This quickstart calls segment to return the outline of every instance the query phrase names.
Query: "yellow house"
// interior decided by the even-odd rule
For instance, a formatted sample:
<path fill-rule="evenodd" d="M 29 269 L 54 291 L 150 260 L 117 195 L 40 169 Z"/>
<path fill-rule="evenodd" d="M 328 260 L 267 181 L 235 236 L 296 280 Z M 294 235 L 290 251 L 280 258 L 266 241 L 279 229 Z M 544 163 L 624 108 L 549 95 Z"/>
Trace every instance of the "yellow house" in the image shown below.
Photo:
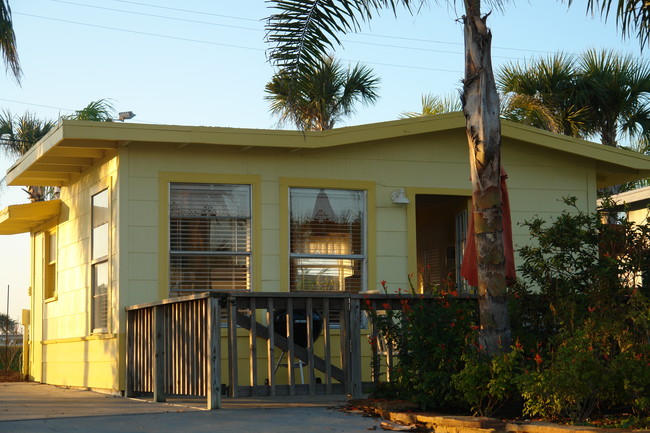
<path fill-rule="evenodd" d="M 465 238 L 470 189 L 467 141 L 463 114 L 450 114 L 342 128 L 324 132 L 308 132 L 92 122 L 63 120 L 6 173 L 9 185 L 61 187 L 58 200 L 9 206 L 0 213 L 0 234 L 31 233 L 32 264 L 28 364 L 28 377 L 34 381 L 120 392 L 126 388 L 126 307 L 204 291 L 237 290 L 257 292 L 334 291 L 366 292 L 379 289 L 383 279 L 391 289 L 408 288 L 408 274 L 414 274 L 419 287 L 456 277 Z M 502 162 L 507 170 L 515 247 L 528 243 L 527 233 L 518 223 L 537 215 L 550 217 L 562 211 L 561 196 L 576 196 L 583 211 L 595 210 L 597 188 L 650 176 L 650 157 L 503 121 Z"/>

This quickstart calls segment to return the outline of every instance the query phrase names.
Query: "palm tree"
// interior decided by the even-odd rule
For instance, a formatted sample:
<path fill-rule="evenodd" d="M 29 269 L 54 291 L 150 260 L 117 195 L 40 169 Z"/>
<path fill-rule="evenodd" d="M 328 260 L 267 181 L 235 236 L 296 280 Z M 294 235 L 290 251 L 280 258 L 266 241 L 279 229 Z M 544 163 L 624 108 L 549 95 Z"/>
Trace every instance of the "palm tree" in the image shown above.
<path fill-rule="evenodd" d="M 593 131 L 589 130 L 589 119 L 588 110 L 577 102 L 577 71 L 573 57 L 565 54 L 557 54 L 546 58 L 542 58 L 525 66 L 517 64 L 507 64 L 497 73 L 497 84 L 502 93 L 502 114 L 503 118 L 554 132 L 577 137 L 583 137 Z"/>
<path fill-rule="evenodd" d="M 294 78 L 285 71 L 281 71 L 273 76 L 272 80 L 266 85 L 267 99 L 271 103 L 270 112 L 280 117 L 280 124 L 291 120 L 300 130 L 327 130 L 332 129 L 337 121 L 344 117 L 352 115 L 355 111 L 353 106 L 358 102 L 365 104 L 372 104 L 378 99 L 377 93 L 379 78 L 373 75 L 372 70 L 365 66 L 358 64 L 351 69 L 345 69 L 340 62 L 334 60 L 332 56 L 327 56 L 315 65 L 311 65 Z"/>
<path fill-rule="evenodd" d="M 18 158 L 26 154 L 32 146 L 48 133 L 55 124 L 54 121 L 38 119 L 34 113 L 27 112 L 20 116 L 11 114 L 8 110 L 4 110 L 0 115 L 0 146 L 6 155 L 14 158 Z M 46 200 L 45 199 L 53 195 L 53 189 L 39 186 L 29 186 L 26 191 L 29 196 L 31 202 Z"/>
<path fill-rule="evenodd" d="M 452 95 L 443 96 L 443 97 L 431 94 L 423 94 L 421 98 L 421 112 L 403 112 L 400 116 L 400 118 L 414 118 L 423 116 L 434 115 L 453 112 L 462 110 L 462 104 L 459 97 Z"/>
<path fill-rule="evenodd" d="M 463 0 L 464 14 L 461 19 L 464 26 L 465 54 L 465 73 L 462 96 L 470 154 L 470 169 L 473 192 L 473 215 L 475 226 L 482 228 L 476 234 L 479 308 L 482 327 L 480 337 L 482 345 L 490 355 L 510 348 L 510 329 L 508 317 L 506 293 L 506 271 L 502 228 L 500 184 L 501 175 L 500 160 L 500 148 L 501 138 L 499 101 L 491 60 L 491 33 L 487 25 L 487 15 L 481 13 L 481 0 Z M 278 11 L 268 18 L 266 40 L 274 46 L 268 52 L 270 62 L 292 77 L 289 83 L 297 83 L 302 72 L 316 65 L 327 50 L 340 43 L 336 34 L 357 31 L 363 21 L 371 19 L 377 10 L 386 9 L 396 10 L 400 5 L 411 11 L 417 6 L 424 4 L 426 0 L 276 0 L 271 2 Z M 491 7 L 500 8 L 506 0 L 494 0 L 487 2 Z M 296 85 L 292 84 L 291 92 L 296 92 Z"/>
<path fill-rule="evenodd" d="M 26 111 L 22 116 L 14 115 L 8 110 L 5 110 L 0 113 L 0 143 L 5 154 L 9 156 L 17 158 L 22 156 L 39 140 L 49 132 L 54 125 L 54 121 L 38 119 L 35 114 Z"/>
<path fill-rule="evenodd" d="M 8 1 L 4 0 L 0 0 L 0 49 L 2 53 L 6 69 L 11 71 L 12 74 L 19 84 L 22 73 L 19 61 L 15 35 L 13 29 L 11 10 Z"/>
<path fill-rule="evenodd" d="M 633 140 L 638 139 L 646 143 L 650 138 L 650 66 L 645 62 L 637 62 L 632 57 L 618 55 L 611 51 L 588 50 L 577 58 L 561 54 L 547 59 L 540 59 L 525 67 L 517 65 L 507 65 L 499 73 L 498 85 L 506 96 L 503 112 L 505 118 L 575 137 L 586 137 L 597 134 L 605 145 L 616 146 L 620 136 L 626 136 Z"/>
<path fill-rule="evenodd" d="M 115 109 L 110 99 L 103 98 L 95 101 L 92 101 L 85 107 L 80 110 L 76 110 L 73 114 L 64 117 L 67 119 L 111 122 L 115 117 Z"/>
<path fill-rule="evenodd" d="M 625 135 L 631 138 L 641 138 L 647 141 L 650 136 L 650 65 L 646 62 L 637 61 L 630 56 L 617 55 L 612 51 L 602 51 L 588 50 L 579 58 L 579 69 L 582 101 L 584 106 L 589 108 L 595 130 L 600 134 L 602 144 L 616 147 L 618 137 Z"/>
<path fill-rule="evenodd" d="M 14 115 L 7 110 L 0 112 L 0 147 L 5 154 L 13 158 L 19 158 L 26 154 L 29 150 L 54 127 L 55 121 L 39 119 L 32 112 L 25 112 L 22 116 Z M 64 118 L 76 120 L 111 121 L 114 113 L 113 105 L 106 99 L 99 100 L 90 102 L 87 106 Z M 56 198 L 57 188 L 37 186 L 29 186 L 26 191 L 29 196 L 30 201 L 35 202 Z M 0 183 L 5 183 L 3 178 Z"/>

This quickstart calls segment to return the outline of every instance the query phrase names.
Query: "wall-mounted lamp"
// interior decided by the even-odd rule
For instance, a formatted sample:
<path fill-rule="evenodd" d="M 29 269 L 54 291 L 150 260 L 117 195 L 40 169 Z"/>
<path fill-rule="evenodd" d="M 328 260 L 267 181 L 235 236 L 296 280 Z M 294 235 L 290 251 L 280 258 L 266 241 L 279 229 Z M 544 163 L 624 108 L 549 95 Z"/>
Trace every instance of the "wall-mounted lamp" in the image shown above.
<path fill-rule="evenodd" d="M 391 197 L 392 203 L 397 204 L 409 204 L 410 202 L 408 198 L 406 196 L 405 190 L 403 189 L 397 189 L 391 193 Z"/>
<path fill-rule="evenodd" d="M 119 112 L 118 115 L 119 116 L 117 120 L 124 122 L 124 120 L 129 120 L 135 117 L 135 113 L 134 113 L 131 111 L 128 111 L 124 112 Z"/>

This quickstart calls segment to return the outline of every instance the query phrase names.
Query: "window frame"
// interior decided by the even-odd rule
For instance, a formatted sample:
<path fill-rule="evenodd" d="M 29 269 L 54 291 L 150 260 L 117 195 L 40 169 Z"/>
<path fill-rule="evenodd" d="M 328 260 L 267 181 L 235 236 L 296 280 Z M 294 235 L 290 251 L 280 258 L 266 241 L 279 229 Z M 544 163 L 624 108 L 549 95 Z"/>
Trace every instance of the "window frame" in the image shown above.
<path fill-rule="evenodd" d="M 246 281 L 247 286 L 245 290 L 250 291 L 252 287 L 252 246 L 253 226 L 252 203 L 252 184 L 225 183 L 169 182 L 170 207 L 168 212 L 169 224 L 169 242 L 168 247 L 170 262 L 170 294 L 183 292 L 183 289 L 176 289 L 172 288 L 171 267 L 173 257 L 188 258 L 193 256 L 213 259 L 221 257 L 239 258 L 243 257 L 248 259 L 248 264 L 246 268 Z M 213 186 L 218 188 L 230 186 L 235 187 L 243 187 L 247 189 L 245 206 L 249 215 L 242 217 L 228 215 L 221 217 L 213 217 L 217 220 L 234 221 L 236 226 L 240 221 L 246 221 L 245 228 L 247 239 L 243 240 L 247 248 L 242 252 L 239 247 L 239 242 L 235 242 L 232 247 L 225 250 L 199 249 L 172 249 L 173 245 L 172 227 L 173 213 L 171 205 L 174 185 L 184 185 L 188 190 L 199 193 L 193 198 L 200 197 L 202 206 L 211 205 L 209 201 L 205 200 L 201 194 L 204 190 L 198 189 L 193 191 L 189 185 L 202 186 Z M 224 233 L 235 238 L 240 238 L 238 227 L 233 230 L 228 230 Z M 206 220 L 211 228 L 211 217 L 197 218 Z M 186 229 L 180 228 L 181 232 L 187 236 Z M 223 290 L 243 290 L 231 287 Z M 209 228 L 205 235 L 212 236 Z M 212 290 L 209 287 L 198 291 Z M 207 278 L 204 283 L 209 283 L 211 279 Z M 207 195 L 212 190 L 205 190 Z M 197 219 L 191 216 L 190 220 Z M 227 271 L 224 267 L 222 273 Z M 194 291 L 192 288 L 186 291 Z M 180 240 L 189 240 L 190 238 Z"/>
<path fill-rule="evenodd" d="M 164 299 L 174 295 L 170 291 L 170 221 L 169 215 L 170 203 L 170 183 L 176 183 L 238 184 L 251 186 L 251 236 L 250 279 L 251 291 L 259 290 L 261 286 L 261 228 L 260 224 L 261 218 L 260 212 L 261 206 L 261 177 L 256 175 L 249 175 L 176 172 L 159 172 L 158 189 L 159 193 L 158 202 L 158 241 L 160 252 L 158 256 L 158 293 L 159 299 Z"/>
<path fill-rule="evenodd" d="M 110 186 L 106 185 L 100 185 L 92 190 L 90 196 L 90 274 L 90 297 L 89 301 L 90 305 L 90 319 L 89 321 L 91 334 L 105 334 L 110 332 L 111 326 L 111 311 L 112 301 L 111 278 L 111 268 L 110 264 L 111 248 L 112 207 L 110 190 Z M 95 227 L 94 225 L 95 207 L 95 197 L 106 192 L 106 199 L 107 209 L 106 222 Z M 102 255 L 95 257 L 96 229 L 106 224 L 106 253 Z M 97 295 L 98 287 L 96 286 L 97 270 L 100 266 L 106 266 L 106 284 L 105 293 Z M 105 297 L 106 309 L 105 315 L 102 319 L 105 323 L 97 324 L 97 300 L 100 296 Z"/>
<path fill-rule="evenodd" d="M 280 279 L 280 285 L 283 291 L 291 292 L 291 247 L 290 228 L 291 224 L 290 217 L 290 192 L 291 188 L 320 189 L 327 189 L 365 191 L 364 221 L 365 231 L 362 235 L 363 236 L 365 259 L 363 265 L 363 275 L 359 294 L 372 289 L 376 286 L 376 267 L 375 263 L 376 247 L 376 185 L 374 181 L 352 180 L 317 179 L 307 178 L 290 178 L 280 177 L 280 212 L 281 216 L 280 235 L 281 240 L 280 257 L 281 274 Z"/>
<path fill-rule="evenodd" d="M 52 229 L 43 231 L 44 241 L 44 257 L 43 264 L 44 276 L 43 287 L 44 291 L 43 296 L 45 302 L 52 302 L 58 300 L 58 288 L 57 281 L 58 277 L 57 273 L 58 247 L 58 238 L 56 229 Z M 54 258 L 52 258 L 52 248 L 54 248 Z M 54 240 L 54 246 L 52 246 L 52 240 Z"/>

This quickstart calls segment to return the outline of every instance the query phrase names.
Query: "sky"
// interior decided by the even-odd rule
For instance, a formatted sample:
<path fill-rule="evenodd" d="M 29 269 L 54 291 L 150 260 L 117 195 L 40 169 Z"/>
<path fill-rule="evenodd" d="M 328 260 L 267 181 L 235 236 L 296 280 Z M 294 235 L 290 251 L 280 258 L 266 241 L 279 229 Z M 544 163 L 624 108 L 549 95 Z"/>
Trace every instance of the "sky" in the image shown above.
<path fill-rule="evenodd" d="M 0 73 L 0 109 L 19 115 L 29 110 L 40 118 L 54 120 L 101 98 L 109 98 L 117 111 L 133 111 L 137 116 L 127 122 L 253 128 L 278 128 L 277 120 L 269 114 L 264 87 L 275 71 L 266 59 L 264 20 L 272 11 L 265 0 L 101 0 L 44 0 L 10 1 L 21 66 L 24 73 L 20 85 L 9 75 Z M 346 64 L 363 63 L 371 67 L 381 79 L 379 102 L 369 107 L 359 107 L 356 114 L 337 126 L 355 125 L 396 119 L 403 111 L 419 111 L 422 94 L 457 95 L 463 71 L 463 52 L 461 14 L 451 1 L 431 1 L 414 15 L 399 9 L 396 17 L 388 10 L 363 26 L 358 34 L 340 35 L 344 45 L 331 52 Z M 647 61 L 648 52 L 641 53 L 636 38 L 622 40 L 613 20 L 607 22 L 586 13 L 586 0 L 575 0 L 570 9 L 560 0 L 507 1 L 503 11 L 493 11 L 487 21 L 493 32 L 493 62 L 495 70 L 509 63 L 524 62 L 559 52 L 578 54 L 588 49 L 610 49 Z M 9 290 L 9 315 L 18 320 L 21 309 L 29 309 L 29 235 L 0 236 L 0 312 L 7 312 L 7 286 Z M 26 194 L 18 187 L 1 187 L 0 207 L 27 202 Z M 0 152 L 0 178 L 14 162 Z"/>

